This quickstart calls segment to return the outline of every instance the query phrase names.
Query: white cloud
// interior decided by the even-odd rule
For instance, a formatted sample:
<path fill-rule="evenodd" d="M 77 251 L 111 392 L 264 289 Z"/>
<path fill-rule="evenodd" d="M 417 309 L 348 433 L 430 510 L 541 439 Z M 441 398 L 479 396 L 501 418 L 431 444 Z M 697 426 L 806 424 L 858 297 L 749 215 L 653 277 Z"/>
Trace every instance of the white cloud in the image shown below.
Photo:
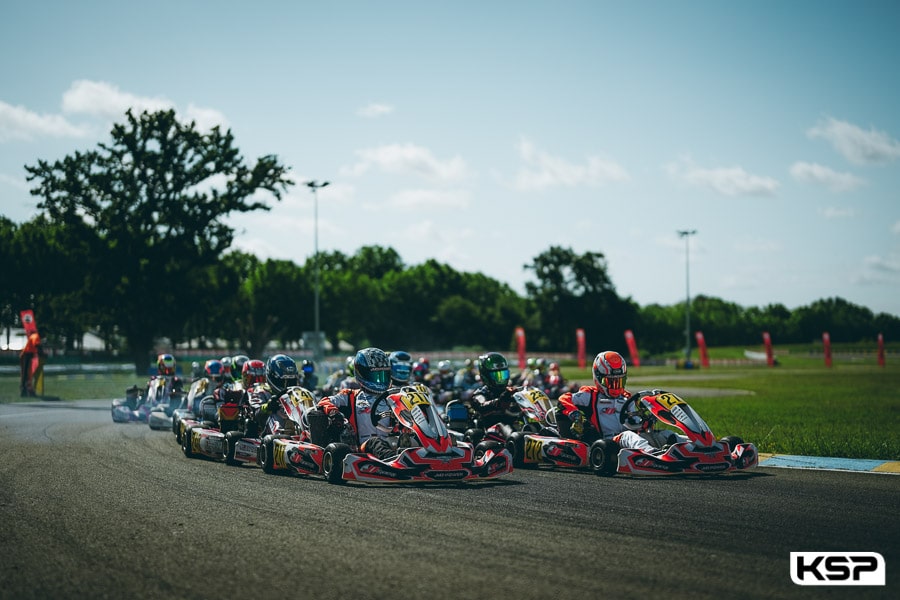
<path fill-rule="evenodd" d="M 468 207 L 470 203 L 469 193 L 462 191 L 444 191 L 420 189 L 416 190 L 404 190 L 392 196 L 389 202 L 391 206 L 405 210 L 455 209 Z"/>
<path fill-rule="evenodd" d="M 392 113 L 394 109 L 392 106 L 386 104 L 374 103 L 359 109 L 356 114 L 359 116 L 366 118 L 377 118 Z"/>
<path fill-rule="evenodd" d="M 831 143 L 834 149 L 854 164 L 882 164 L 900 157 L 900 142 L 891 138 L 888 134 L 872 129 L 866 131 L 850 123 L 831 118 L 820 121 L 816 126 L 807 131 L 807 135 L 811 138 L 822 138 Z"/>
<path fill-rule="evenodd" d="M 144 97 L 121 91 L 118 86 L 105 82 L 82 80 L 76 80 L 63 95 L 62 108 L 65 113 L 90 115 L 112 121 L 120 121 L 129 108 L 136 114 L 166 110 L 175 110 L 178 117 L 183 123 L 196 122 L 198 130 L 205 131 L 217 125 L 227 128 L 229 124 L 224 115 L 218 110 L 196 106 L 192 102 L 182 111 L 178 109 L 174 102 L 164 97 Z"/>
<path fill-rule="evenodd" d="M 443 161 L 435 158 L 429 149 L 412 144 L 394 144 L 360 150 L 355 153 L 362 159 L 355 164 L 341 169 L 341 174 L 348 176 L 360 176 L 374 167 L 384 172 L 395 174 L 416 174 L 428 180 L 445 182 L 461 180 L 468 175 L 468 169 L 463 159 L 457 156 Z"/>
<path fill-rule="evenodd" d="M 60 115 L 42 115 L 29 110 L 21 106 L 13 106 L 4 102 L 0 101 L 0 142 L 16 139 L 23 140 L 31 140 L 37 137 L 83 137 L 89 134 L 89 129 L 84 126 L 72 124 Z"/>
<path fill-rule="evenodd" d="M 846 208 L 828 207 L 821 210 L 821 214 L 827 219 L 837 219 L 854 217 L 856 213 L 852 208 Z"/>
<path fill-rule="evenodd" d="M 850 173 L 845 173 L 837 172 L 827 167 L 818 164 L 799 161 L 790 167 L 790 174 L 797 180 L 802 182 L 823 185 L 834 192 L 843 192 L 855 189 L 865 184 L 865 180 Z"/>
<path fill-rule="evenodd" d="M 193 104 L 189 104 L 184 114 L 186 122 L 194 121 L 200 131 L 209 131 L 218 124 L 223 130 L 229 128 L 230 124 L 224 114 L 215 109 L 199 107 Z"/>
<path fill-rule="evenodd" d="M 892 225 L 891 229 L 892 233 L 900 235 L 900 221 L 897 221 Z"/>
<path fill-rule="evenodd" d="M 62 112 L 71 113 L 86 114 L 119 121 L 129 108 L 139 113 L 145 110 L 152 112 L 174 108 L 174 103 L 165 98 L 151 98 L 141 97 L 122 91 L 116 86 L 110 83 L 85 80 L 76 80 L 63 95 Z"/>
<path fill-rule="evenodd" d="M 696 166 L 691 160 L 686 158 L 665 166 L 671 177 L 679 179 L 692 186 L 709 188 L 723 195 L 730 196 L 773 196 L 780 185 L 774 178 L 750 174 L 741 167 L 732 167 L 707 169 Z"/>
<path fill-rule="evenodd" d="M 540 150 L 529 140 L 522 138 L 518 146 L 518 151 L 525 164 L 515 177 L 514 186 L 520 190 L 536 190 L 559 186 L 572 187 L 583 185 L 597 186 L 612 182 L 622 182 L 630 179 L 628 172 L 618 163 L 595 156 L 588 156 L 584 164 L 572 164 L 561 158 Z"/>

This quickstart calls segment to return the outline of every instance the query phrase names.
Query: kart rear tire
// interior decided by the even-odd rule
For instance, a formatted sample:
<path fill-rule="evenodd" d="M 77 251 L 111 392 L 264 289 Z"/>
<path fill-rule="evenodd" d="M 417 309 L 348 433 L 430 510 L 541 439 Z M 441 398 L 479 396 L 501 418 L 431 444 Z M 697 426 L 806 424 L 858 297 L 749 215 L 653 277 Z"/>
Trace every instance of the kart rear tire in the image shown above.
<path fill-rule="evenodd" d="M 484 430 L 479 428 L 471 428 L 466 430 L 464 434 L 464 441 L 471 443 L 473 447 L 478 445 L 483 439 L 485 434 Z"/>
<path fill-rule="evenodd" d="M 339 443 L 331 443 L 325 448 L 322 465 L 322 470 L 326 479 L 329 483 L 341 485 L 347 482 L 343 478 L 343 460 L 350 452 L 350 448 L 347 444 Z"/>
<path fill-rule="evenodd" d="M 231 466 L 236 466 L 241 463 L 234 458 L 236 448 L 236 444 L 243 436 L 242 432 L 238 431 L 229 431 L 225 436 L 225 464 Z"/>
<path fill-rule="evenodd" d="M 617 443 L 610 440 L 601 439 L 596 441 L 589 447 L 589 464 L 592 471 L 599 476 L 610 476 L 615 475 L 617 467 L 617 458 L 619 447 Z"/>
<path fill-rule="evenodd" d="M 185 457 L 189 458 L 193 458 L 194 454 L 192 448 L 192 428 L 186 428 L 182 434 L 181 445 L 182 450 Z"/>
<path fill-rule="evenodd" d="M 275 474 L 274 455 L 274 438 L 272 435 L 268 435 L 263 438 L 258 450 L 257 461 L 265 473 L 270 474 Z"/>

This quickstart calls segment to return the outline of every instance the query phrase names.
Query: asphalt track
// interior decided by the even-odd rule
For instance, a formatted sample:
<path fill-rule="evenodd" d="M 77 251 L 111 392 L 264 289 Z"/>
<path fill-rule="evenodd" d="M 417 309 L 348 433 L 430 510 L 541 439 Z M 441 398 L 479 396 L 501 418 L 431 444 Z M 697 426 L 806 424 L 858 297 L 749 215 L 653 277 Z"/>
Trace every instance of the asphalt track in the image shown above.
<path fill-rule="evenodd" d="M 2 403 L 0 418 L 0 598 L 247 598 L 376 599 L 698 598 L 897 598 L 900 558 L 900 477 L 892 474 L 830 470 L 761 467 L 749 474 L 700 478 L 599 478 L 586 472 L 518 471 L 501 482 L 465 486 L 413 487 L 334 486 L 317 479 L 266 475 L 257 469 L 183 457 L 170 432 L 151 431 L 146 425 L 113 424 L 108 401 Z M 801 587 L 791 581 L 789 564 L 790 551 L 878 551 L 887 561 L 886 587 Z"/>

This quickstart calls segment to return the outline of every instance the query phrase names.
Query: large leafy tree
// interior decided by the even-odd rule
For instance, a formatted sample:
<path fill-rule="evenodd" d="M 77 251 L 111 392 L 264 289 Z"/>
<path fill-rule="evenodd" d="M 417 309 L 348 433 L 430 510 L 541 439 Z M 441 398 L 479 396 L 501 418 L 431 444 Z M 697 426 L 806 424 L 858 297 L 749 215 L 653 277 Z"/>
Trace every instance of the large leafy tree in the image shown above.
<path fill-rule="evenodd" d="M 205 293 L 196 283 L 203 280 L 204 270 L 219 261 L 219 255 L 230 247 L 234 232 L 225 219 L 230 213 L 269 209 L 256 193 L 266 191 L 278 200 L 293 182 L 288 177 L 288 169 L 273 155 L 262 156 L 249 167 L 235 145 L 232 133 L 216 127 L 207 133 L 199 130 L 195 123 L 183 124 L 172 110 L 137 114 L 127 111 L 125 122 L 112 126 L 110 143 L 100 143 L 97 149 L 76 153 L 56 162 L 41 161 L 26 168 L 28 179 L 36 184 L 31 193 L 42 198 L 38 205 L 53 223 L 86 225 L 85 234 L 94 236 L 98 249 L 87 279 L 101 308 L 109 313 L 122 331 L 138 371 L 145 370 L 156 337 L 181 327 L 190 320 L 192 302 Z"/>
<path fill-rule="evenodd" d="M 540 320 L 538 342 L 538 348 L 557 351 L 573 347 L 575 343 L 575 329 L 583 328 L 589 345 L 595 350 L 607 349 L 621 349 L 624 345 L 623 331 L 634 326 L 638 308 L 631 300 L 619 298 L 608 274 L 604 254 L 596 252 L 587 252 L 579 255 L 570 249 L 554 246 L 536 257 L 524 268 L 534 271 L 536 281 L 526 283 L 526 291 L 538 311 Z"/>

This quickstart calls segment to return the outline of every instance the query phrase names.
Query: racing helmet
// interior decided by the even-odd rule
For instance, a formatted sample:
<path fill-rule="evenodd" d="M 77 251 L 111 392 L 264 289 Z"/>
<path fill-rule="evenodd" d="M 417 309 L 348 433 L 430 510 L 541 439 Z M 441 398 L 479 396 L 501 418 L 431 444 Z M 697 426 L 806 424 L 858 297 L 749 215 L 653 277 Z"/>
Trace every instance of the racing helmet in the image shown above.
<path fill-rule="evenodd" d="M 223 365 L 226 379 L 230 379 L 232 376 L 231 372 L 232 360 L 230 356 L 223 356 L 220 360 Z"/>
<path fill-rule="evenodd" d="M 391 368 L 389 357 L 385 352 L 377 348 L 371 347 L 358 351 L 354 360 L 355 377 L 361 388 L 368 392 L 378 394 L 387 390 L 390 382 Z"/>
<path fill-rule="evenodd" d="M 175 366 L 176 362 L 174 356 L 168 353 L 158 354 L 157 365 L 158 374 L 162 376 L 171 376 L 175 375 Z"/>
<path fill-rule="evenodd" d="M 500 391 L 508 386 L 510 377 L 509 365 L 506 358 L 502 354 L 495 352 L 490 352 L 479 357 L 478 364 L 478 369 L 482 382 L 488 386 L 491 390 Z"/>
<path fill-rule="evenodd" d="M 240 381 L 242 378 L 244 364 L 250 360 L 248 356 L 244 355 L 235 355 L 231 357 L 230 374 L 235 381 Z"/>
<path fill-rule="evenodd" d="M 285 392 L 288 387 L 300 385 L 299 374 L 296 363 L 293 359 L 283 354 L 278 354 L 269 358 L 266 365 L 265 372 L 266 381 L 272 391 L 279 395 Z"/>
<path fill-rule="evenodd" d="M 424 382 L 427 374 L 427 367 L 418 361 L 413 363 L 411 376 L 413 380 L 417 382 Z"/>
<path fill-rule="evenodd" d="M 438 364 L 438 371 L 441 376 L 445 376 L 449 375 L 452 371 L 452 363 L 448 360 L 441 360 Z"/>
<path fill-rule="evenodd" d="M 206 377 L 217 384 L 222 384 L 225 380 L 225 369 L 223 364 L 220 360 L 214 359 L 207 360 L 204 366 L 204 372 Z"/>
<path fill-rule="evenodd" d="M 412 369 L 411 357 L 409 353 L 404 351 L 394 351 L 389 355 L 389 359 L 391 367 L 391 378 L 392 382 L 398 385 L 405 385 L 409 383 Z"/>
<path fill-rule="evenodd" d="M 301 369 L 305 376 L 308 376 L 314 373 L 315 369 L 314 363 L 308 359 L 304 359 L 301 363 Z"/>
<path fill-rule="evenodd" d="M 266 381 L 266 367 L 262 360 L 255 359 L 244 362 L 241 372 L 241 377 L 244 389 L 248 389 L 253 385 L 257 383 L 262 383 Z"/>
<path fill-rule="evenodd" d="M 594 358 L 592 369 L 594 382 L 596 386 L 606 397 L 615 398 L 622 396 L 625 392 L 626 376 L 627 367 L 624 358 L 616 351 L 602 351 Z"/>

